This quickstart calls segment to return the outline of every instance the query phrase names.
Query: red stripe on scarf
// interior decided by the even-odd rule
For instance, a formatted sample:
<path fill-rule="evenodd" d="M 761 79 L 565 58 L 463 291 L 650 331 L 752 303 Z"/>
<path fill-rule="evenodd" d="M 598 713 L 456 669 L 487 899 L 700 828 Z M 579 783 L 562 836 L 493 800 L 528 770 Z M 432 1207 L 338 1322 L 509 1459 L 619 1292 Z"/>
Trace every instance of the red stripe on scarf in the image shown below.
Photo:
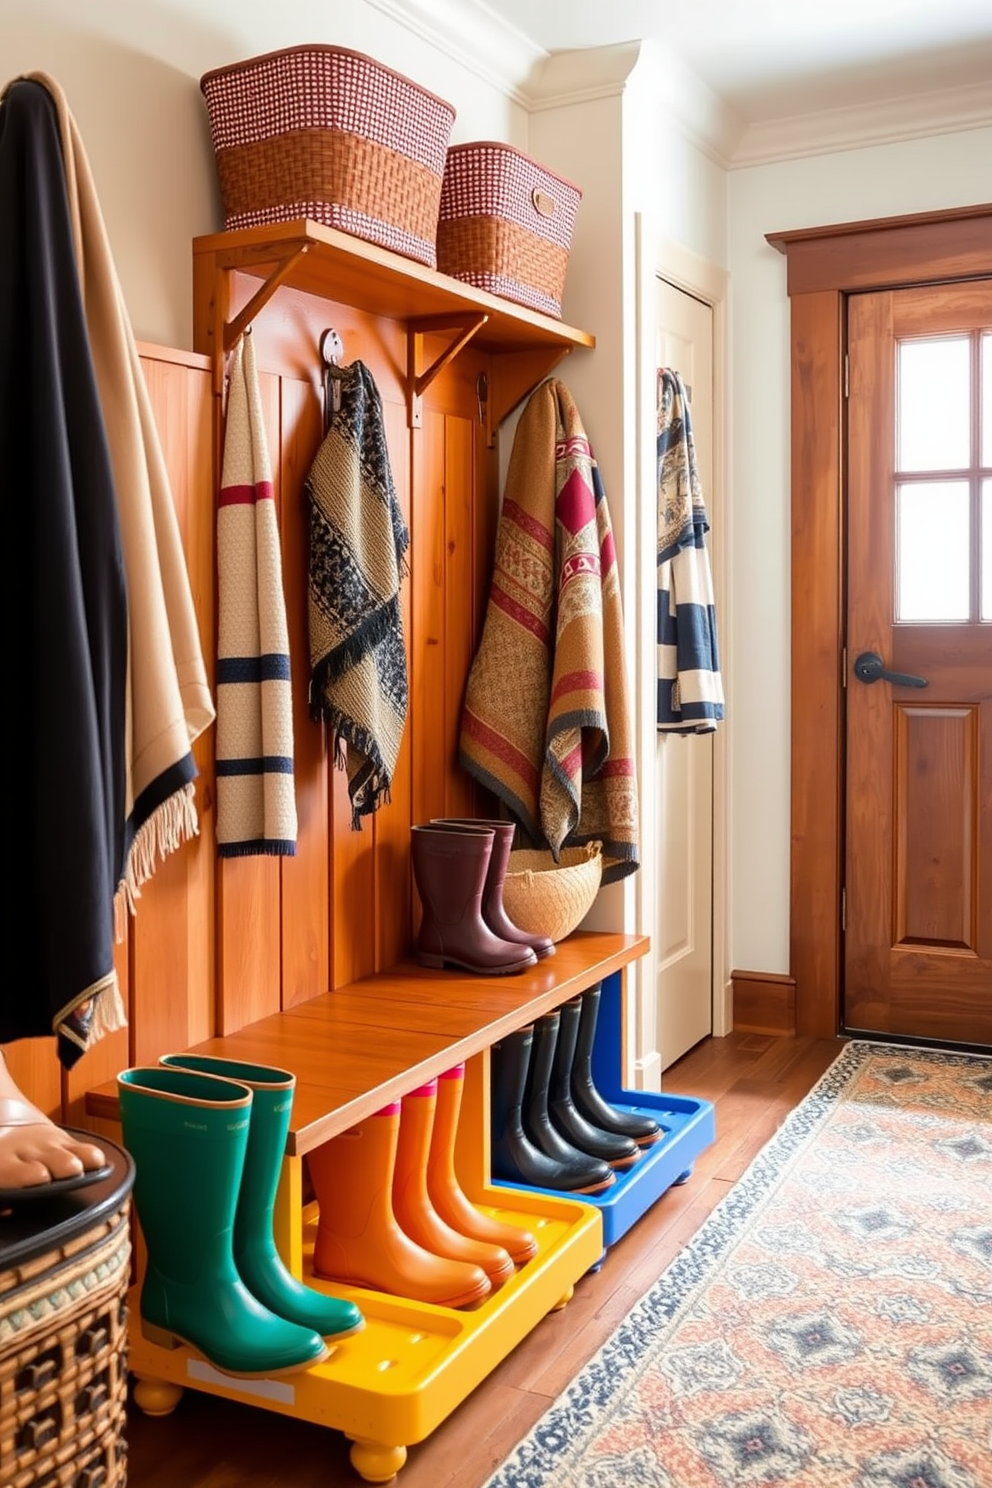
<path fill-rule="evenodd" d="M 254 485 L 246 484 L 235 484 L 222 488 L 219 494 L 218 503 L 220 507 L 242 504 L 254 504 L 257 500 L 274 499 L 274 492 L 272 483 L 268 481 L 261 481 Z"/>
<path fill-rule="evenodd" d="M 565 674 L 556 681 L 552 694 L 552 702 L 569 692 L 590 691 L 599 694 L 603 692 L 604 680 L 602 672 L 595 670 L 581 670 Z"/>
<path fill-rule="evenodd" d="M 466 709 L 463 716 L 463 728 L 466 734 L 509 767 L 522 779 L 535 794 L 538 788 L 539 773 L 529 760 L 506 739 L 488 727 L 477 716 Z"/>
<path fill-rule="evenodd" d="M 628 758 L 608 758 L 598 772 L 599 778 L 622 778 L 633 777 L 635 772 L 633 759 Z"/>
<path fill-rule="evenodd" d="M 550 632 L 546 624 L 530 610 L 512 598 L 498 584 L 494 577 L 490 598 L 492 603 L 546 646 L 550 646 Z"/>
<path fill-rule="evenodd" d="M 511 522 L 518 527 L 534 542 L 550 554 L 554 553 L 554 534 L 542 522 L 538 521 L 524 510 L 513 498 L 504 498 L 501 514 L 501 521 Z"/>

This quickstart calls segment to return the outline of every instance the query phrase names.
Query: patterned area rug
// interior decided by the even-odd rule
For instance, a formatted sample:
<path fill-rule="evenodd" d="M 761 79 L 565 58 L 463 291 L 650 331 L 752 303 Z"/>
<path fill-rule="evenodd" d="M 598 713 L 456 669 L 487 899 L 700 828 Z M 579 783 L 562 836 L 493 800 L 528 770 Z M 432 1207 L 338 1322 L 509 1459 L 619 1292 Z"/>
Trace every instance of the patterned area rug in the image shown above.
<path fill-rule="evenodd" d="M 489 1480 L 486 1488 L 739 1488 L 989 1488 L 992 1483 L 992 1059 L 852 1041 L 600 1352 Z"/>

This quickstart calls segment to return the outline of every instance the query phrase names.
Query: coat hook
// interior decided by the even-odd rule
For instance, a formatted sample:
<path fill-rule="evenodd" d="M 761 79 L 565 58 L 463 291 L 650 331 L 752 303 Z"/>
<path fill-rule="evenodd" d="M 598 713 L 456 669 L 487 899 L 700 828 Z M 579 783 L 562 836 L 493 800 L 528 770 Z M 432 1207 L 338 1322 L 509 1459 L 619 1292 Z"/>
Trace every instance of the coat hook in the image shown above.
<path fill-rule="evenodd" d="M 319 343 L 319 350 L 323 363 L 324 418 L 325 430 L 329 427 L 331 416 L 339 411 L 341 403 L 340 370 L 340 358 L 343 354 L 343 341 L 339 332 L 333 328 L 327 328 L 322 332 Z"/>

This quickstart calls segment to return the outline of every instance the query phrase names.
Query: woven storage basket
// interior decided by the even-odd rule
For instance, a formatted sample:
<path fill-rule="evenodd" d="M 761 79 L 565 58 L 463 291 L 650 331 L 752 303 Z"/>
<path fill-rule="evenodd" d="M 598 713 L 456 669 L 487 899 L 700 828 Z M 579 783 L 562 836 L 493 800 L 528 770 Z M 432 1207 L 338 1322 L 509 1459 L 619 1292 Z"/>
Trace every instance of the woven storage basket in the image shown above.
<path fill-rule="evenodd" d="M 440 193 L 454 108 L 404 76 L 353 50 L 317 44 L 283 49 L 208 72 L 199 81 L 207 106 L 227 229 L 308 218 L 394 250 L 433 267 Z"/>
<path fill-rule="evenodd" d="M 485 141 L 454 146 L 449 149 L 441 194 L 437 232 L 437 266 L 441 271 L 498 295 L 559 318 L 575 216 L 581 197 L 579 188 L 514 148 L 497 142 Z"/>
<path fill-rule="evenodd" d="M 9 1265 L 0 1250 L 0 1482 L 13 1488 L 123 1488 L 126 1483 L 127 1303 L 130 1252 L 129 1211 L 133 1164 L 120 1149 L 115 1150 L 115 1176 L 100 1184 L 99 1218 L 91 1225 L 84 1212 L 56 1226 L 62 1237 L 47 1249 L 23 1245 L 5 1247 L 19 1256 Z M 42 1200 L 49 1216 L 74 1207 L 65 1200 Z M 79 1194 L 96 1195 L 97 1184 Z M 113 1145 L 100 1138 L 105 1151 Z"/>
<path fill-rule="evenodd" d="M 530 934 L 550 936 L 556 942 L 565 938 L 578 926 L 592 905 L 600 886 L 602 870 L 601 843 L 593 842 L 580 847 L 562 849 L 557 865 L 549 850 L 516 850 L 510 853 L 503 889 L 503 903 L 509 917 L 518 928 Z"/>

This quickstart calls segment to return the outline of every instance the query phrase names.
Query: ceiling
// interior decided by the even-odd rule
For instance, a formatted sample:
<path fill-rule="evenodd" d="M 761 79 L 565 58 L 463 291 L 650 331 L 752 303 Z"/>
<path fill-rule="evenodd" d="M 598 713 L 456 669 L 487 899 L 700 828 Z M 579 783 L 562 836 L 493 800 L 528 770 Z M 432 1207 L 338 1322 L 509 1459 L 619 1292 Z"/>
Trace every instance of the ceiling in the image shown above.
<path fill-rule="evenodd" d="M 748 126 L 803 115 L 871 106 L 883 102 L 992 86 L 992 0 L 474 0 L 478 7 L 546 52 L 656 39 L 672 51 Z"/>

